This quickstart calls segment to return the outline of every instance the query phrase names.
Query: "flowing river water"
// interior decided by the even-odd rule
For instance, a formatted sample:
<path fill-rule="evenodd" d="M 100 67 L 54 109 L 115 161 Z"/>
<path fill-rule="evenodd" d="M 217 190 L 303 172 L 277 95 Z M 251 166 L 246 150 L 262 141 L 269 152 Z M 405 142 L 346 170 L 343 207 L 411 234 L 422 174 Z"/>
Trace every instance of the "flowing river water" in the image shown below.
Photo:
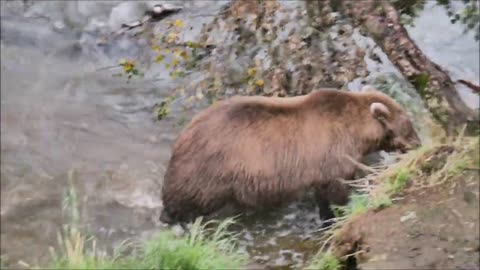
<path fill-rule="evenodd" d="M 157 219 L 162 206 L 160 190 L 172 143 L 180 131 L 173 116 L 156 122 L 152 113 L 153 106 L 167 95 L 175 81 L 146 74 L 145 78 L 126 82 L 125 78 L 111 76 L 119 70 L 101 69 L 115 64 L 122 57 L 142 54 L 141 46 L 125 40 L 114 46 L 98 49 L 85 21 L 89 18 L 108 18 L 117 1 L 99 1 L 95 8 L 87 1 L 71 4 L 63 4 L 59 1 L 36 3 L 25 9 L 21 1 L 2 1 L 1 31 L 1 259 L 17 267 L 20 260 L 30 265 L 42 265 L 50 259 L 48 247 L 57 245 L 57 234 L 66 220 L 64 208 L 67 190 L 73 186 L 77 190 L 82 225 L 95 235 L 103 246 L 112 247 L 128 238 L 142 239 L 163 228 Z M 271 267 L 288 268 L 304 263 L 319 248 L 315 239 L 320 223 L 315 206 L 307 199 L 275 211 L 255 215 L 242 223 L 240 245 L 257 262 Z M 443 65 L 457 77 L 478 83 L 479 64 L 472 59 L 478 59 L 478 44 L 469 36 L 461 35 L 461 28 L 449 25 L 438 29 L 429 25 L 428 20 L 444 11 L 432 7 L 423 13 L 411 34 L 429 56 Z M 209 16 L 188 19 L 190 15 L 218 12 L 223 3 L 215 1 L 172 2 L 185 7 L 182 14 L 191 24 L 203 23 Z M 473 107 L 479 107 L 476 97 L 463 88 L 463 94 Z M 446 28 L 455 38 L 441 38 Z"/>

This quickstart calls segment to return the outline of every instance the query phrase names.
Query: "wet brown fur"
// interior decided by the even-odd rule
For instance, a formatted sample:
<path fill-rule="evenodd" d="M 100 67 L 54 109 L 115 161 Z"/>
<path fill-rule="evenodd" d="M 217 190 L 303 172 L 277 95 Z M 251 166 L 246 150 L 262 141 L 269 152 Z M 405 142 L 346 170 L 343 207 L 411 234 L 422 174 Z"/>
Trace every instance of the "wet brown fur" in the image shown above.
<path fill-rule="evenodd" d="M 357 161 L 371 151 L 379 149 L 387 137 L 387 132 L 384 125 L 371 115 L 370 106 L 371 102 L 381 102 L 387 106 L 392 113 L 392 118 L 405 115 L 404 110 L 390 98 L 376 91 L 356 93 L 333 90 L 322 90 L 303 96 L 288 98 L 256 97 L 235 97 L 213 105 L 197 115 L 179 136 L 173 147 L 173 152 L 165 177 L 163 189 L 163 198 L 167 220 L 188 221 L 199 215 L 206 215 L 220 208 L 227 203 L 250 208 L 258 208 L 276 206 L 290 201 L 296 198 L 309 188 L 315 188 L 318 203 L 327 207 L 331 203 L 341 205 L 348 203 L 349 190 L 339 179 L 347 179 L 353 177 L 356 167 L 344 157 L 348 155 Z"/>

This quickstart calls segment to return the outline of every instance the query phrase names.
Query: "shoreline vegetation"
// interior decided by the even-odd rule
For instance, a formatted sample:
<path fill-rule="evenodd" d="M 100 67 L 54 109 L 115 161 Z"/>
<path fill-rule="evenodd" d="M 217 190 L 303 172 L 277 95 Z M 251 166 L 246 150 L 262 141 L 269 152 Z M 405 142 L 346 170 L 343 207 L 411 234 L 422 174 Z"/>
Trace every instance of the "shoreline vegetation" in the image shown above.
<path fill-rule="evenodd" d="M 59 249 L 57 253 L 52 250 L 52 263 L 46 267 L 50 269 L 190 269 L 240 269 L 245 265 L 247 257 L 236 248 L 234 235 L 228 232 L 228 228 L 234 221 L 230 218 L 220 221 L 211 221 L 203 223 L 201 217 L 192 224 L 187 236 L 177 236 L 172 230 L 163 230 L 155 234 L 148 240 L 143 243 L 129 243 L 125 242 L 110 255 L 97 249 L 95 239 L 86 237 L 76 226 L 66 226 L 63 234 L 59 235 Z M 213 226 L 215 228 L 207 228 Z M 33 268 L 42 269 L 37 267 Z"/>

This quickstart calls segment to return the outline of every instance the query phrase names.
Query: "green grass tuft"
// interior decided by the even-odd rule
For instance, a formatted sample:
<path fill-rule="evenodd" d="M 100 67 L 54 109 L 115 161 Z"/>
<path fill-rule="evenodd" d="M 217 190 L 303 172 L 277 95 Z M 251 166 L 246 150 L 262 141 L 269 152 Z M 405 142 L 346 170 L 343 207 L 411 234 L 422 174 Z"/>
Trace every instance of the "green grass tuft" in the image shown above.
<path fill-rule="evenodd" d="M 376 209 L 381 209 L 386 208 L 392 205 L 393 203 L 390 197 L 386 194 L 382 194 L 379 196 L 375 196 L 377 197 L 372 198 L 371 203 L 371 208 Z"/>
<path fill-rule="evenodd" d="M 329 252 L 325 252 L 327 253 L 321 253 L 316 255 L 310 265 L 309 265 L 304 269 L 327 270 L 340 270 L 342 266 L 342 265 L 338 259 Z"/>
<path fill-rule="evenodd" d="M 403 191 L 406 186 L 408 181 L 410 178 L 411 174 L 410 170 L 405 168 L 401 168 L 391 179 L 390 177 L 390 188 L 389 190 L 392 194 L 396 194 L 402 191 Z"/>
<path fill-rule="evenodd" d="M 352 194 L 350 200 L 349 204 L 345 206 L 332 206 L 332 210 L 334 213 L 336 217 L 347 216 L 352 216 L 360 214 L 365 212 L 369 209 L 370 201 L 368 194 Z"/>
<path fill-rule="evenodd" d="M 176 237 L 170 232 L 161 232 L 146 243 L 143 261 L 145 268 L 154 269 L 203 269 L 237 269 L 243 265 L 246 259 L 243 254 L 238 253 L 234 244 L 235 236 L 227 232 L 227 227 L 233 223 L 233 219 L 228 219 L 220 223 L 215 231 L 211 232 L 205 227 L 210 223 L 202 224 L 200 218 L 193 224 L 188 237 L 180 238 Z"/>

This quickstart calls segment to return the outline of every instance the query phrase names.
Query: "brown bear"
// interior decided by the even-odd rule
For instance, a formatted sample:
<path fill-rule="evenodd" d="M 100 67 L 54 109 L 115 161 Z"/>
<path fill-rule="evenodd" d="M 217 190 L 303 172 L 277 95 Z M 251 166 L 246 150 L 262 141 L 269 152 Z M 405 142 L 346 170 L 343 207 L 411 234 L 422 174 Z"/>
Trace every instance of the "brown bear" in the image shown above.
<path fill-rule="evenodd" d="M 320 216 L 323 220 L 334 217 L 329 204 L 344 205 L 349 202 L 349 188 L 340 180 L 353 178 L 356 166 L 349 158 L 359 161 L 364 155 L 377 150 L 399 150 L 403 152 L 420 145 L 420 141 L 405 111 L 391 98 L 377 91 L 350 92 L 324 89 L 302 96 L 284 98 L 253 96 L 238 96 L 216 103 L 198 114 L 177 138 L 165 176 L 162 190 L 164 207 L 160 220 L 167 223 L 178 222 L 188 222 L 201 215 L 208 215 L 229 203 L 237 206 L 256 209 L 276 206 L 294 199 L 310 188 L 314 189 Z"/>

